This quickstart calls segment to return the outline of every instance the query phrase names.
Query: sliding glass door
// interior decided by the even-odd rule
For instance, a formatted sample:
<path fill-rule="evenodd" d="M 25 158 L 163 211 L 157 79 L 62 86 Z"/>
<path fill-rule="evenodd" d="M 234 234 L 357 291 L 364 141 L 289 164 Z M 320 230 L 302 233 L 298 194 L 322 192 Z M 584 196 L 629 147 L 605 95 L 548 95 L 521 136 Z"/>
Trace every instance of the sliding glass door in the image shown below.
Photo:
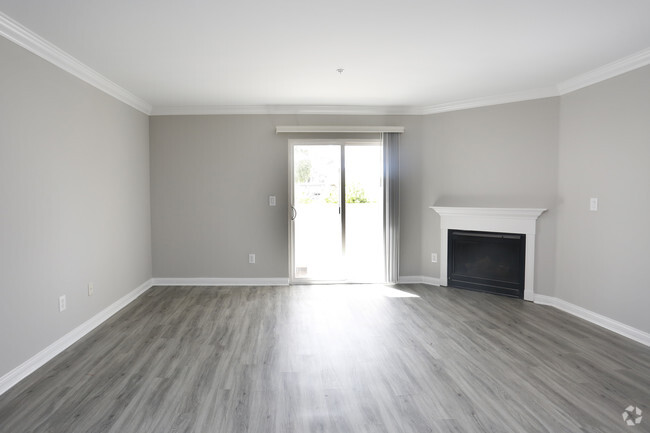
<path fill-rule="evenodd" d="M 290 145 L 290 272 L 292 282 L 378 282 L 384 280 L 383 221 L 382 149 L 379 141 L 357 141 L 353 142 L 313 140 L 309 141 L 291 140 Z"/>

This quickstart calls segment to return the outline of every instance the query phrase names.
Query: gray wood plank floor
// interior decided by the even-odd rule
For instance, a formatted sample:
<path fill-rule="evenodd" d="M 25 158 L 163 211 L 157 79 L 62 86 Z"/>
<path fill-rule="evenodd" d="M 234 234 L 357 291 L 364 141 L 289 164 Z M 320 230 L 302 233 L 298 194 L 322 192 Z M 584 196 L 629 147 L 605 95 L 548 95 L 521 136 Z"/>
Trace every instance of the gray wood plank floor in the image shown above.
<path fill-rule="evenodd" d="M 416 432 L 650 432 L 650 349 L 555 309 L 513 299 L 461 290 L 426 286 L 330 285 L 326 286 L 258 287 L 155 287 L 9 391 L 0 397 L 0 432 L 34 432 L 141 432 L 342 432 L 405 433 Z M 641 407 L 646 415 L 639 426 L 626 427 L 621 414 L 629 404 Z"/>

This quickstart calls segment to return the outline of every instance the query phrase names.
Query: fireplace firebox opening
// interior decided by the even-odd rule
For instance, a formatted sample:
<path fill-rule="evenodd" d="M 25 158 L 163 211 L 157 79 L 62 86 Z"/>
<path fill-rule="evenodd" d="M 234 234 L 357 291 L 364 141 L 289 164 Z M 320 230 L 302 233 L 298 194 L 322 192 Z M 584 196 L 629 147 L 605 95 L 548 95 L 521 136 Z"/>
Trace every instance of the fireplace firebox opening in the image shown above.
<path fill-rule="evenodd" d="M 523 298 L 524 292 L 526 234 L 470 231 L 449 229 L 448 234 L 448 286 L 485 292 L 514 297 Z"/>

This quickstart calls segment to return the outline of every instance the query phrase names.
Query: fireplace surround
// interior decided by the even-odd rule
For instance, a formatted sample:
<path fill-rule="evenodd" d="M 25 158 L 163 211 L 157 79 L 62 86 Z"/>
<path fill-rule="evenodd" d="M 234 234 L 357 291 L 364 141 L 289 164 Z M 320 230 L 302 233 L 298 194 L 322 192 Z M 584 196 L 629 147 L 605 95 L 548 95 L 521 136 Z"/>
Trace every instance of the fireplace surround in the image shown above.
<path fill-rule="evenodd" d="M 482 232 L 508 233 L 526 235 L 525 250 L 525 267 L 523 300 L 534 301 L 534 275 L 535 253 L 536 219 L 547 209 L 537 208 L 497 208 L 432 206 L 431 208 L 440 215 L 441 242 L 440 251 L 440 284 L 446 287 L 448 279 L 448 259 L 449 230 L 458 230 Z"/>

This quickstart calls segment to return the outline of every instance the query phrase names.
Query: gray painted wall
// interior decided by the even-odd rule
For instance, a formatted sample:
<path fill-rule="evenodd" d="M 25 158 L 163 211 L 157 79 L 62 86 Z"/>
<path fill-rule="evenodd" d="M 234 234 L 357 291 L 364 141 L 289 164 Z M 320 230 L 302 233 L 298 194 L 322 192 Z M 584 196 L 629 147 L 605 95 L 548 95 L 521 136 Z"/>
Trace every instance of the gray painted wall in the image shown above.
<path fill-rule="evenodd" d="M 0 348 L 0 377 L 146 281 L 151 278 L 148 123 L 147 117 L 8 41 L 0 37 L 0 177 Z M 67 311 L 58 313 L 58 296 L 67 295 Z M 87 282 L 94 282 L 95 295 L 87 297 Z"/>
<path fill-rule="evenodd" d="M 650 284 L 646 273 L 650 262 L 650 115 L 650 67 L 645 67 L 563 96 L 561 102 L 558 231 L 556 296 L 562 299 L 650 333 Z M 589 197 L 599 198 L 599 211 L 589 212 Z"/>
<path fill-rule="evenodd" d="M 151 117 L 152 215 L 154 277 L 203 277 L 288 277 L 287 193 L 288 187 L 288 139 L 296 135 L 274 134 L 275 125 L 401 125 L 407 127 L 400 144 L 401 195 L 400 199 L 401 233 L 400 275 L 439 277 L 439 268 L 430 262 L 430 252 L 440 252 L 439 221 L 429 206 L 437 202 L 460 205 L 549 207 L 549 213 L 543 216 L 539 225 L 537 289 L 541 293 L 551 294 L 554 282 L 555 202 L 557 190 L 557 156 L 558 98 L 547 99 L 429 116 L 166 116 Z M 267 205 L 268 195 L 277 195 L 279 205 L 274 208 Z M 257 253 L 257 263 L 251 266 L 246 260 L 251 252 Z"/>
<path fill-rule="evenodd" d="M 549 295 L 553 293 L 555 273 L 555 231 L 558 158 L 558 98 L 542 99 L 432 115 L 424 117 L 422 153 L 418 157 L 422 164 L 422 206 L 440 205 L 445 206 L 523 207 L 548 208 L 538 221 L 536 249 L 535 292 Z M 421 235 L 422 245 L 420 264 L 423 275 L 439 278 L 439 264 L 430 261 L 432 251 L 440 254 L 440 219 L 437 213 L 427 208 L 423 210 Z"/>
<path fill-rule="evenodd" d="M 222 116 L 168 116 L 152 117 L 150 121 L 151 153 L 151 180 L 153 273 L 156 278 L 288 278 L 288 138 L 312 138 L 316 136 L 289 134 L 274 134 L 276 125 L 401 125 L 407 127 L 401 141 L 402 238 L 404 247 L 402 251 L 403 272 L 419 273 L 420 189 L 419 174 L 420 118 L 411 116 L 292 116 L 267 115 L 226 115 Z M 277 207 L 268 206 L 268 195 L 277 196 Z M 256 264 L 248 264 L 248 253 L 256 253 Z"/>

